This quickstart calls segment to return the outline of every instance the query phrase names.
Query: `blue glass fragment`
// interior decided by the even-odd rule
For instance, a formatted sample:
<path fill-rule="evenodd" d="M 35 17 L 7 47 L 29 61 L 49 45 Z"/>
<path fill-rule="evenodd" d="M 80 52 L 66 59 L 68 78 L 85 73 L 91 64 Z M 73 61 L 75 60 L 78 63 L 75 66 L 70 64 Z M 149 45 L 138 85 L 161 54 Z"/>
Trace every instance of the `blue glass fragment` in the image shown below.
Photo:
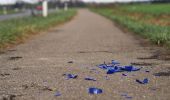
<path fill-rule="evenodd" d="M 91 94 L 101 94 L 103 92 L 102 89 L 97 88 L 93 87 L 91 87 L 88 89 L 88 93 Z"/>
<path fill-rule="evenodd" d="M 74 79 L 78 77 L 78 75 L 72 74 L 64 74 L 67 78 L 68 79 Z"/>
<path fill-rule="evenodd" d="M 85 80 L 95 81 L 97 80 L 91 77 L 86 77 Z"/>
<path fill-rule="evenodd" d="M 127 71 L 132 71 L 133 67 L 134 66 L 125 66 L 121 68 L 122 70 Z"/>
<path fill-rule="evenodd" d="M 137 82 L 141 84 L 146 84 L 150 81 L 146 78 L 145 79 L 141 81 L 142 80 L 136 79 L 136 83 Z"/>
<path fill-rule="evenodd" d="M 127 66 L 121 67 L 122 70 L 127 71 L 137 71 L 141 69 L 142 68 L 137 68 L 133 66 L 129 65 L 131 66 Z"/>
<path fill-rule="evenodd" d="M 55 94 L 55 96 L 61 96 L 61 94 L 58 90 Z"/>
<path fill-rule="evenodd" d="M 128 99 L 132 99 L 132 97 L 131 96 L 127 96 L 124 98 Z"/>
<path fill-rule="evenodd" d="M 123 72 L 123 70 L 121 70 L 121 67 L 116 66 L 114 67 L 108 67 L 107 70 L 107 74 L 112 74 L 118 72 Z"/>
<path fill-rule="evenodd" d="M 118 61 L 112 60 L 112 64 L 115 65 L 119 65 L 120 63 Z"/>
<path fill-rule="evenodd" d="M 107 70 L 107 74 L 112 74 L 116 72 L 117 71 L 113 68 L 111 68 Z"/>
<path fill-rule="evenodd" d="M 100 64 L 98 67 L 104 70 L 108 69 L 107 68 L 107 65 L 105 64 Z"/>
<path fill-rule="evenodd" d="M 157 73 L 152 75 L 160 77 L 161 75 Z"/>
<path fill-rule="evenodd" d="M 128 96 L 128 94 L 127 93 L 123 93 L 120 95 L 126 99 L 132 99 L 132 96 Z"/>
<path fill-rule="evenodd" d="M 133 71 L 137 71 L 141 69 L 141 67 L 139 68 L 132 66 L 133 65 L 127 66 L 121 66 L 119 65 L 120 63 L 114 60 L 112 60 L 112 64 L 108 64 L 108 65 L 104 63 L 105 64 L 102 64 L 98 65 L 98 67 L 104 70 L 106 70 L 107 75 L 108 74 L 112 74 L 118 72 L 123 72 L 128 71 L 129 72 Z"/>

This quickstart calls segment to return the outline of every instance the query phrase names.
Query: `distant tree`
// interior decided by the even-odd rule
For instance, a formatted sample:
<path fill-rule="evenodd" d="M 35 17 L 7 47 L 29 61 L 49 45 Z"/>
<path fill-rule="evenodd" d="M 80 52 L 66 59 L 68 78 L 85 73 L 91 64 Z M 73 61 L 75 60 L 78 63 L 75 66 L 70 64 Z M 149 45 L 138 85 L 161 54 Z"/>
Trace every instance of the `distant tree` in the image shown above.
<path fill-rule="evenodd" d="M 152 3 L 170 3 L 170 0 L 151 0 Z"/>

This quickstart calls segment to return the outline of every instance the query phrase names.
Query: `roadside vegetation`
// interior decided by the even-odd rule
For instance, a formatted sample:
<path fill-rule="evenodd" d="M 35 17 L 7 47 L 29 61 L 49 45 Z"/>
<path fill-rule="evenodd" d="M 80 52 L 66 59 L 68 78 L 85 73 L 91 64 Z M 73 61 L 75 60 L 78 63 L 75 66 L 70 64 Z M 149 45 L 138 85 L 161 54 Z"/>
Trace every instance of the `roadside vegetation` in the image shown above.
<path fill-rule="evenodd" d="M 11 10 L 7 10 L 7 14 L 19 13 L 18 12 L 20 11 Z M 0 9 L 0 15 L 4 15 L 4 13 L 2 9 Z"/>
<path fill-rule="evenodd" d="M 155 43 L 159 45 L 169 45 L 170 48 L 170 4 L 134 4 L 132 5 L 117 5 L 106 7 L 92 7 L 92 10 L 115 21 L 117 23 L 118 23 L 129 30 L 134 32 L 135 33 L 139 34 L 144 37 L 149 39 L 154 43 Z"/>
<path fill-rule="evenodd" d="M 41 17 L 43 16 L 30 17 L 26 17 L 18 19 L 14 19 L 3 21 L 0 22 L 0 50 L 9 44 L 14 44 L 18 43 L 18 42 L 23 40 L 28 37 L 29 37 L 29 35 L 38 33 L 45 30 L 49 29 L 51 27 L 59 24 L 69 20 L 76 14 L 76 10 L 75 9 L 71 9 L 67 11 L 61 11 L 56 13 L 52 13 L 46 18 Z"/>

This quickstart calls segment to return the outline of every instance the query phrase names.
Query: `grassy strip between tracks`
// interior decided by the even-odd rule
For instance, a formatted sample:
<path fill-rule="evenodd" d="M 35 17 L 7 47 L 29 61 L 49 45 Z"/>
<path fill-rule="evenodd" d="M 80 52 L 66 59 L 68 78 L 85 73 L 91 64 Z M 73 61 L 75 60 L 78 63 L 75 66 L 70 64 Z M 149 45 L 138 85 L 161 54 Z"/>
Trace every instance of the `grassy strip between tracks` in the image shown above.
<path fill-rule="evenodd" d="M 67 11 L 61 11 L 54 13 L 48 14 L 50 15 L 46 18 L 41 17 L 43 16 L 29 17 L 22 18 L 16 19 L 12 19 L 0 22 L 0 49 L 2 49 L 6 47 L 11 45 L 12 44 L 16 44 L 23 41 L 24 40 L 31 35 L 38 33 L 42 31 L 48 30 L 49 28 L 57 25 L 67 21 L 71 19 L 76 13 L 76 11 L 75 9 L 71 9 Z"/>

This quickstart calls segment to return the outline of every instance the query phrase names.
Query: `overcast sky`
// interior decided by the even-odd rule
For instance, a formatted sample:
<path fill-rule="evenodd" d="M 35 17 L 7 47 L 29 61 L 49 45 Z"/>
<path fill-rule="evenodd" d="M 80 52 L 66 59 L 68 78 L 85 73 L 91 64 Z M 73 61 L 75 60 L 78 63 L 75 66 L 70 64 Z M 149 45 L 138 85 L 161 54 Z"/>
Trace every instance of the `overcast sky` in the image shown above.
<path fill-rule="evenodd" d="M 106 2 L 104 3 L 113 2 L 123 2 L 136 1 L 149 1 L 147 0 L 83 0 L 81 1 L 90 2 Z M 16 2 L 17 1 L 19 1 L 19 0 L 0 0 L 0 4 L 12 4 Z M 35 3 L 39 0 L 21 0 L 20 1 L 24 1 L 28 3 Z M 66 1 L 67 1 L 68 0 L 66 0 Z"/>
<path fill-rule="evenodd" d="M 89 2 L 123 2 L 136 1 L 149 1 L 147 0 L 84 0 L 82 1 Z"/>
<path fill-rule="evenodd" d="M 16 2 L 17 1 L 23 1 L 29 3 L 35 3 L 40 0 L 1 0 L 0 1 L 0 5 L 3 4 L 1 5 L 5 4 L 3 5 L 8 4 L 15 4 Z"/>

